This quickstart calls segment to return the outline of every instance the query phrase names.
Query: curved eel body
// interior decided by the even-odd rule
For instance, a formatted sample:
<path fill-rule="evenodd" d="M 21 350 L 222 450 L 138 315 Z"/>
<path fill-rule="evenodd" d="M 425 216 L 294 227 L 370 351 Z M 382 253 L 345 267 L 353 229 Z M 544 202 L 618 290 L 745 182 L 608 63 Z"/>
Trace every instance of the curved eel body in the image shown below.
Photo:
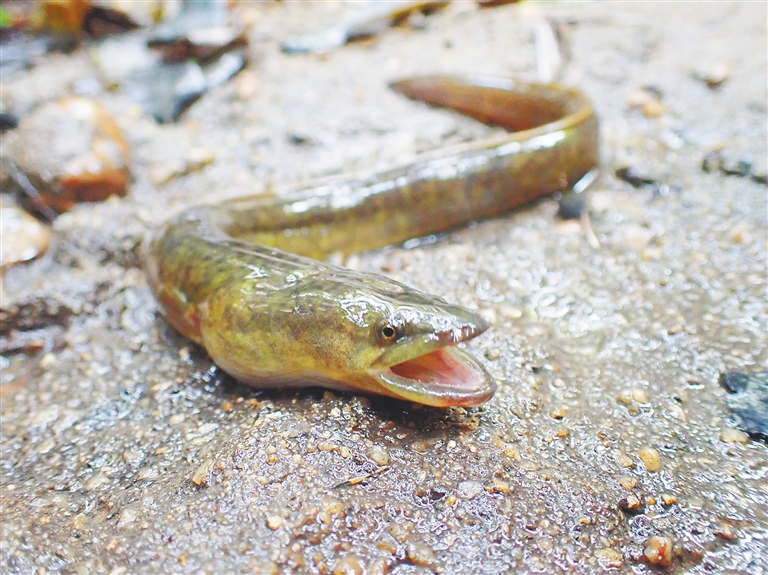
<path fill-rule="evenodd" d="M 241 381 L 260 387 L 315 385 L 399 398 L 434 406 L 473 406 L 489 400 L 497 385 L 478 360 L 454 345 L 486 331 L 488 324 L 474 312 L 380 276 L 355 272 L 316 260 L 332 253 L 372 249 L 453 228 L 469 221 L 490 217 L 558 190 L 569 188 L 598 163 L 598 123 L 588 99 L 579 91 L 555 85 L 520 83 L 505 79 L 452 76 L 425 76 L 396 82 L 392 87 L 410 98 L 457 110 L 481 121 L 506 127 L 514 133 L 442 150 L 416 159 L 412 163 L 367 176 L 349 177 L 296 188 L 277 197 L 254 196 L 186 210 L 153 232 L 145 245 L 150 286 L 168 321 L 182 334 L 204 347 L 217 365 Z"/>

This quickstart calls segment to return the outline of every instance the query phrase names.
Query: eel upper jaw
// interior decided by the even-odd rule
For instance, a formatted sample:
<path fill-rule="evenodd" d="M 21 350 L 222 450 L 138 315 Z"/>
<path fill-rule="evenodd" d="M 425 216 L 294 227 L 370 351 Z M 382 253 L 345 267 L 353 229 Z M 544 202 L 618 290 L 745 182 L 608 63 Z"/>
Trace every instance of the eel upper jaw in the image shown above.
<path fill-rule="evenodd" d="M 469 354 L 453 345 L 472 338 L 488 329 L 485 323 L 425 335 L 410 339 L 391 347 L 380 356 L 368 372 L 388 391 L 399 398 L 437 407 L 461 406 L 467 407 L 481 404 L 489 400 L 496 391 L 496 382 L 479 361 Z"/>

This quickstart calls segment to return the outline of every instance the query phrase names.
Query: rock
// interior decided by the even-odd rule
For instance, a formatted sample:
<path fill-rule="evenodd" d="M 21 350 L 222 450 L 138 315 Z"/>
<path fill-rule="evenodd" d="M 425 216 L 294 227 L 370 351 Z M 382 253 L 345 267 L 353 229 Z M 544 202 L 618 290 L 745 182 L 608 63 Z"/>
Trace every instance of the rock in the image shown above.
<path fill-rule="evenodd" d="M 101 201 L 112 195 L 124 195 L 130 178 L 128 146 L 118 126 L 104 108 L 88 98 L 74 97 L 43 105 L 21 120 L 18 128 L 7 135 L 7 143 L 4 147 L 3 157 L 14 164 L 36 190 L 43 204 L 59 213 L 65 212 L 78 203 Z M 17 188 L 25 187 L 15 178 L 11 178 Z"/>
<path fill-rule="evenodd" d="M 666 493 L 662 493 L 661 496 L 662 501 L 663 505 L 668 506 L 669 506 L 673 505 L 677 503 L 677 497 L 671 494 Z"/>
<path fill-rule="evenodd" d="M 644 510 L 644 504 L 635 494 L 631 494 L 626 497 L 621 499 L 618 504 L 619 509 L 627 513 L 632 515 L 642 513 Z"/>
<path fill-rule="evenodd" d="M 644 550 L 644 554 L 646 558 L 651 564 L 663 567 L 669 567 L 672 563 L 672 543 L 667 537 L 659 536 L 652 536 L 649 539 Z"/>
<path fill-rule="evenodd" d="M 737 372 L 724 372 L 720 377 L 720 383 L 731 395 L 726 398 L 726 403 L 741 425 L 742 429 L 752 436 L 768 439 L 768 370 L 751 374 L 745 374 Z"/>
<path fill-rule="evenodd" d="M 640 109 L 644 116 L 651 118 L 659 117 L 666 112 L 666 108 L 662 102 L 662 95 L 657 88 L 650 86 L 638 89 L 629 96 L 628 101 L 628 105 L 632 108 L 636 108 Z"/>
<path fill-rule="evenodd" d="M 52 235 L 50 228 L 41 223 L 18 206 L 0 198 L 0 229 L 2 229 L 2 242 L 0 242 L 0 268 L 31 260 L 43 254 L 48 247 Z"/>
<path fill-rule="evenodd" d="M 637 453 L 645 467 L 650 472 L 658 472 L 661 468 L 660 454 L 657 450 L 651 447 L 645 447 L 640 449 Z"/>
<path fill-rule="evenodd" d="M 732 66 L 728 63 L 719 63 L 705 70 L 697 70 L 692 73 L 692 76 L 696 79 L 706 84 L 708 88 L 715 90 L 721 87 L 730 77 L 732 73 Z"/>
<path fill-rule="evenodd" d="M 408 559 L 412 564 L 426 567 L 430 567 L 434 565 L 436 558 L 433 549 L 421 542 L 415 541 L 409 541 L 406 547 L 406 552 Z"/>
<path fill-rule="evenodd" d="M 276 530 L 283 526 L 283 519 L 280 515 L 272 514 L 274 515 L 269 515 L 266 519 L 267 526 L 272 530 Z"/>
<path fill-rule="evenodd" d="M 357 555 L 351 554 L 350 555 L 346 555 L 337 561 L 333 569 L 333 575 L 363 575 L 365 570 L 361 560 Z"/>
<path fill-rule="evenodd" d="M 615 174 L 617 178 L 628 183 L 635 188 L 640 188 L 647 185 L 655 185 L 659 182 L 654 178 L 647 174 L 641 169 L 631 166 L 623 166 L 615 170 Z"/>
<path fill-rule="evenodd" d="M 725 443 L 746 443 L 750 440 L 748 434 L 740 430 L 730 428 L 726 428 L 721 431 L 720 440 Z"/>
<path fill-rule="evenodd" d="M 630 491 L 637 485 L 638 481 L 635 477 L 627 476 L 623 476 L 617 481 L 625 490 Z"/>
<path fill-rule="evenodd" d="M 623 557 L 621 553 L 613 549 L 608 548 L 604 549 L 597 549 L 594 554 L 601 566 L 606 569 L 620 569 L 623 565 Z"/>
<path fill-rule="evenodd" d="M 240 100 L 247 101 L 255 97 L 261 90 L 261 82 L 259 74 L 256 72 L 251 70 L 247 70 L 240 73 L 236 82 L 236 89 L 237 95 Z"/>
<path fill-rule="evenodd" d="M 563 194 L 558 203 L 558 217 L 564 220 L 575 219 L 580 219 L 586 208 L 586 204 L 584 196 L 581 194 L 569 191 Z"/>
<path fill-rule="evenodd" d="M 231 22 L 227 2 L 182 2 L 177 13 L 165 19 L 148 32 L 142 31 L 110 39 L 92 50 L 92 57 L 106 86 L 119 86 L 122 91 L 139 104 L 160 123 L 175 121 L 183 111 L 209 89 L 225 82 L 240 71 L 246 63 L 243 50 L 231 50 L 243 47 L 247 42 L 245 31 L 239 23 Z"/>
<path fill-rule="evenodd" d="M 0 115 L 0 133 L 2 133 L 9 130 L 14 129 L 18 126 L 18 118 L 11 113 L 3 112 Z"/>
<path fill-rule="evenodd" d="M 390 462 L 390 458 L 388 454 L 385 449 L 379 446 L 373 446 L 367 450 L 366 455 L 376 463 L 381 466 L 386 465 Z"/>

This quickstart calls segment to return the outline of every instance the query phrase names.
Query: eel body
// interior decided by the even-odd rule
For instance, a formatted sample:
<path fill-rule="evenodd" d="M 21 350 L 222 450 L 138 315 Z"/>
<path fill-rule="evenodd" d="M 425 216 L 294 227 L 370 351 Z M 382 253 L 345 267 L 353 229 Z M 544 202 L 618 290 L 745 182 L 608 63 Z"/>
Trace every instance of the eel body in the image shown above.
<path fill-rule="evenodd" d="M 204 347 L 216 364 L 239 380 L 258 387 L 316 385 L 371 394 L 379 394 L 435 406 L 473 406 L 489 400 L 497 385 L 478 360 L 455 345 L 486 331 L 488 324 L 476 313 L 377 275 L 360 273 L 318 261 L 329 254 L 372 249 L 453 228 L 473 220 L 491 217 L 553 192 L 570 188 L 598 162 L 598 123 L 588 99 L 578 90 L 556 85 L 521 83 L 506 79 L 458 76 L 425 76 L 395 82 L 392 88 L 413 99 L 460 111 L 483 122 L 506 127 L 512 133 L 430 153 L 404 165 L 363 177 L 346 177 L 293 189 L 277 197 L 250 196 L 215 205 L 189 208 L 152 232 L 146 244 L 146 265 L 150 285 L 164 315 L 180 333 Z"/>

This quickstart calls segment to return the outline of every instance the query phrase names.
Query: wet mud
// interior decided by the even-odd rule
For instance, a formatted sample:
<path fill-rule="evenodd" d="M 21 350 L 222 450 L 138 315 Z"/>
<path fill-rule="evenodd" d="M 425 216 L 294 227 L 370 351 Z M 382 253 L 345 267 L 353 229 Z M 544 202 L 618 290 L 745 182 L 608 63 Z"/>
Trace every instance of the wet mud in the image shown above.
<path fill-rule="evenodd" d="M 160 125 L 123 93 L 98 91 L 93 97 L 113 115 L 130 147 L 133 179 L 125 197 L 75 207 L 54 222 L 54 239 L 45 257 L 4 272 L 0 469 L 3 573 L 307 573 L 336 574 L 667 573 L 762 574 L 768 572 L 768 445 L 740 430 L 718 381 L 723 372 L 753 373 L 766 370 L 766 188 L 764 180 L 766 155 L 766 5 L 758 3 L 527 3 L 479 10 L 474 3 L 456 3 L 413 26 L 396 27 L 321 55 L 281 53 L 280 41 L 338 20 L 350 6 L 342 3 L 248 3 L 238 7 L 249 34 L 244 71 L 201 97 L 174 123 Z M 544 21 L 556 28 L 566 56 L 561 80 L 578 85 L 592 98 L 602 124 L 601 172 L 586 193 L 586 218 L 561 221 L 556 198 L 422 243 L 350 256 L 344 264 L 385 275 L 478 310 L 494 327 L 467 346 L 497 378 L 499 390 L 490 403 L 476 409 L 432 409 L 395 401 L 308 389 L 282 393 L 254 390 L 225 375 L 193 344 L 176 334 L 158 312 L 142 273 L 139 250 L 145 231 L 190 204 L 272 190 L 278 183 L 391 164 L 425 150 L 486 135 L 494 129 L 402 99 L 387 89 L 387 82 L 415 73 L 464 72 L 535 78 L 537 61 L 533 30 Z M 22 118 L 37 106 L 71 94 L 71 85 L 99 77 L 85 49 L 42 57 L 35 67 L 3 82 L 2 112 Z M 711 153 L 751 165 L 746 178 L 702 166 Z M 629 168 L 651 182 L 637 187 L 616 175 Z M 638 89 L 654 94 L 655 101 L 637 98 Z M 38 345 L 8 347 L 28 337 Z"/>

